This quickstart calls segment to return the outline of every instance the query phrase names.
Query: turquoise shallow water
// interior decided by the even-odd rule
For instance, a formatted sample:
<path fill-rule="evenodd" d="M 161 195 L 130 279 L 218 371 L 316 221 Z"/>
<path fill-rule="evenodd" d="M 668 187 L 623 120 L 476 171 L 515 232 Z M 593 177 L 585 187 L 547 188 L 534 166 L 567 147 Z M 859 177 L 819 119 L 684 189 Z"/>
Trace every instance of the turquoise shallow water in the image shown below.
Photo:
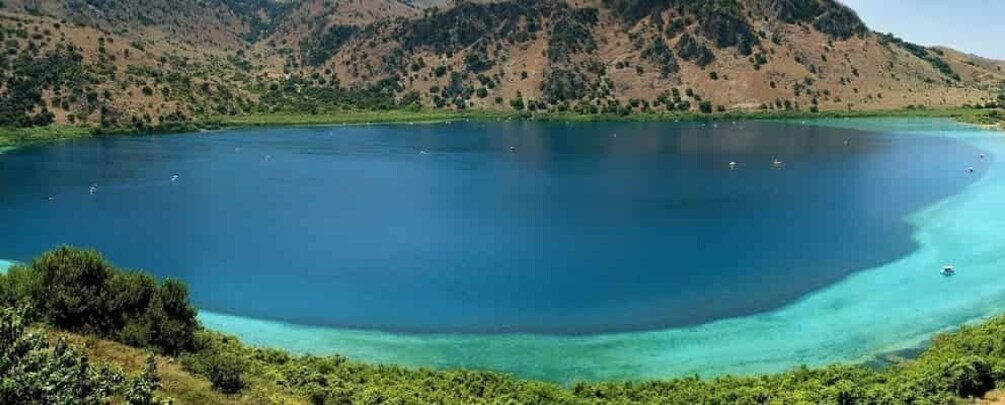
<path fill-rule="evenodd" d="M 961 193 L 926 208 L 905 219 L 916 227 L 914 237 L 920 247 L 912 254 L 877 268 L 864 270 L 785 307 L 764 314 L 724 320 L 693 327 L 656 331 L 583 336 L 497 335 L 410 335 L 299 326 L 204 312 L 200 316 L 205 326 L 237 335 L 248 343 L 316 354 L 339 353 L 358 360 L 416 366 L 451 367 L 502 370 L 525 377 L 564 382 L 579 380 L 661 378 L 698 374 L 702 376 L 775 372 L 801 365 L 817 366 L 835 362 L 864 361 L 877 354 L 913 347 L 925 342 L 933 333 L 1000 312 L 1005 305 L 1005 283 L 999 282 L 1005 271 L 1005 215 L 999 214 L 1005 195 L 1005 170 L 1000 163 L 990 166 L 984 177 Z M 1002 135 L 939 120 L 848 120 L 811 123 L 907 134 L 954 136 L 1000 157 L 1005 151 Z M 945 279 L 937 273 L 947 262 L 956 265 L 959 275 Z"/>
<path fill-rule="evenodd" d="M 202 311 L 200 316 L 205 326 L 238 336 L 248 343 L 316 354 L 338 353 L 359 360 L 415 366 L 454 367 L 501 370 L 527 377 L 563 382 L 578 380 L 660 378 L 696 374 L 704 376 L 779 371 L 802 364 L 821 365 L 838 361 L 863 361 L 878 353 L 916 346 L 926 340 L 932 333 L 998 312 L 1005 302 L 1005 286 L 996 283 L 1005 252 L 1004 217 L 994 218 L 1001 200 L 1005 199 L 1005 170 L 997 164 L 988 168 L 982 179 L 952 197 L 912 214 L 907 220 L 916 228 L 913 236 L 919 247 L 911 254 L 883 266 L 861 271 L 839 282 L 774 311 L 690 327 L 644 332 L 633 332 L 580 336 L 558 336 L 519 334 L 476 335 L 472 334 L 415 335 L 302 326 Z M 998 135 L 943 121 L 923 120 L 851 120 L 816 122 L 812 124 L 840 126 L 871 131 L 952 136 L 998 156 L 1005 152 L 1005 145 Z M 950 279 L 939 276 L 938 271 L 946 262 L 955 264 L 961 274 Z"/>

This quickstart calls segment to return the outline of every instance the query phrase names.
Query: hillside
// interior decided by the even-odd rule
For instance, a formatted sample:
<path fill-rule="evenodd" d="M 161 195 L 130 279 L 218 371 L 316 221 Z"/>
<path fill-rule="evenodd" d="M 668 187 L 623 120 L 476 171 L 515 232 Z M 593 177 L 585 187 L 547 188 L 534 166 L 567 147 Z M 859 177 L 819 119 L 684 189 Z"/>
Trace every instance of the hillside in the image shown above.
<path fill-rule="evenodd" d="M 853 11 L 832 0 L 530 0 L 445 2 L 438 0 L 142 0 L 9 0 L 0 11 L 0 33 L 8 51 L 0 66 L 5 91 L 0 96 L 0 125 L 13 126 L 84 123 L 113 128 L 146 128 L 169 122 L 186 122 L 214 116 L 288 112 L 312 114 L 358 109 L 422 108 L 521 111 L 572 111 L 584 113 L 767 111 L 862 111 L 908 108 L 944 108 L 1001 103 L 1005 86 L 1005 63 L 942 48 L 925 48 L 889 35 L 872 33 Z"/>

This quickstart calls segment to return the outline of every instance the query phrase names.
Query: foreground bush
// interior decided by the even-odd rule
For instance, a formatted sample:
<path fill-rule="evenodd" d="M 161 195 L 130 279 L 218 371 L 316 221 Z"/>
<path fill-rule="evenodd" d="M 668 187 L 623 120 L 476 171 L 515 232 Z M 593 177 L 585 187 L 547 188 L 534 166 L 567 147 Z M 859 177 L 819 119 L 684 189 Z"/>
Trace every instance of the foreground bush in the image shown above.
<path fill-rule="evenodd" d="M 248 367 L 248 362 L 242 354 L 234 350 L 229 350 L 224 346 L 232 339 L 209 333 L 201 333 L 197 339 L 197 351 L 182 358 L 185 368 L 193 372 L 206 376 L 218 391 L 229 394 L 237 393 L 245 387 L 246 383 L 244 376 Z"/>
<path fill-rule="evenodd" d="M 154 392 L 159 386 L 156 371 L 156 362 L 152 356 L 148 358 L 144 372 L 130 379 L 128 385 L 121 371 L 102 366 L 96 367 L 91 365 L 88 359 L 67 344 L 65 340 L 60 339 L 51 348 L 43 334 L 29 333 L 22 310 L 0 309 L 0 404 L 64 404 L 68 405 L 107 404 L 112 396 L 125 396 L 125 405 L 159 405 L 169 403 L 155 397 Z"/>
<path fill-rule="evenodd" d="M 125 272 L 112 267 L 97 251 L 63 247 L 45 253 L 26 266 L 15 266 L 4 276 L 0 276 L 0 306 L 30 308 L 29 317 L 64 330 L 95 334 L 139 347 L 151 347 L 172 355 L 192 348 L 197 325 L 195 309 L 189 304 L 187 287 L 177 280 L 167 280 L 159 285 L 153 277 L 140 272 Z"/>
<path fill-rule="evenodd" d="M 0 404 L 102 404 L 106 398 L 121 387 L 123 380 L 121 373 L 105 368 L 96 368 L 89 365 L 87 359 L 61 340 L 54 347 L 50 347 L 43 336 L 27 332 L 22 312 L 8 308 L 0 310 Z"/>

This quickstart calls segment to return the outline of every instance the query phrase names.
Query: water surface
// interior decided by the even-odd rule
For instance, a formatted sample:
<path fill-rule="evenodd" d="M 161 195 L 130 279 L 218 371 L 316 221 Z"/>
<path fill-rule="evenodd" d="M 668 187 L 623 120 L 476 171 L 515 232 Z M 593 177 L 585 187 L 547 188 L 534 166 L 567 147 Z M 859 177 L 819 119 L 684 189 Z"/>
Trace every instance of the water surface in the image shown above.
<path fill-rule="evenodd" d="M 364 360 L 428 366 L 489 368 L 558 381 L 774 371 L 795 365 L 854 359 L 919 341 L 934 331 L 994 312 L 1003 291 L 985 280 L 1001 258 L 991 255 L 997 238 L 968 236 L 995 225 L 994 215 L 972 215 L 995 191 L 994 153 L 1002 146 L 990 136 L 939 121 L 850 121 L 844 129 L 780 123 L 696 124 L 475 124 L 246 130 L 187 136 L 111 138 L 32 147 L 0 155 L 0 220 L 7 232 L 0 234 L 0 257 L 26 259 L 60 242 L 98 247 L 119 264 L 188 280 L 205 325 L 237 334 L 248 342 L 316 353 L 338 352 Z M 948 261 L 967 269 L 952 280 L 932 275 Z M 355 331 L 346 328 L 434 333 L 426 335 Z M 452 332 L 525 332 L 505 335 L 457 335 Z M 343 328 L 294 327 L 291 322 Z M 785 162 L 781 169 L 770 167 L 773 157 Z M 546 336 L 598 332 L 602 335 Z"/>
<path fill-rule="evenodd" d="M 116 137 L 26 148 L 0 156 L 0 219 L 10 231 L 0 235 L 0 257 L 26 259 L 59 243 L 97 247 L 118 264 L 188 280 L 196 303 L 204 309 L 247 316 L 343 327 L 418 332 L 482 332 L 589 333 L 683 326 L 760 312 L 780 306 L 856 271 L 891 261 L 916 249 L 905 214 L 956 192 L 980 175 L 963 172 L 980 152 L 963 142 L 940 137 L 907 137 L 842 129 L 754 122 L 738 124 L 563 125 L 533 123 L 241 130 L 190 136 Z M 784 168 L 772 168 L 774 158 L 784 163 Z"/>

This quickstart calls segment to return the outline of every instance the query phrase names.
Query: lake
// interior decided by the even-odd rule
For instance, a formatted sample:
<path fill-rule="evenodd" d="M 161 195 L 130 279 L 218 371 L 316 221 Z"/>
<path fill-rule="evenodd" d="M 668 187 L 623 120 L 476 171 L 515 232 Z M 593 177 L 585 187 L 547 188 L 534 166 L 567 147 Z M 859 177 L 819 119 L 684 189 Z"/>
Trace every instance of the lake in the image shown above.
<path fill-rule="evenodd" d="M 97 248 L 118 265 L 188 281 L 194 302 L 209 313 L 342 329 L 397 332 L 413 338 L 511 333 L 560 339 L 690 327 L 777 311 L 863 270 L 891 264 L 919 250 L 915 227 L 906 216 L 956 194 L 982 178 L 995 156 L 983 148 L 954 136 L 910 135 L 867 127 L 845 128 L 785 122 L 653 123 L 595 123 L 473 122 L 452 124 L 246 129 L 187 135 L 100 138 L 21 148 L 0 156 L 0 257 L 24 261 L 60 243 Z M 476 358 L 465 362 L 439 353 L 445 365 L 481 365 Z"/>

